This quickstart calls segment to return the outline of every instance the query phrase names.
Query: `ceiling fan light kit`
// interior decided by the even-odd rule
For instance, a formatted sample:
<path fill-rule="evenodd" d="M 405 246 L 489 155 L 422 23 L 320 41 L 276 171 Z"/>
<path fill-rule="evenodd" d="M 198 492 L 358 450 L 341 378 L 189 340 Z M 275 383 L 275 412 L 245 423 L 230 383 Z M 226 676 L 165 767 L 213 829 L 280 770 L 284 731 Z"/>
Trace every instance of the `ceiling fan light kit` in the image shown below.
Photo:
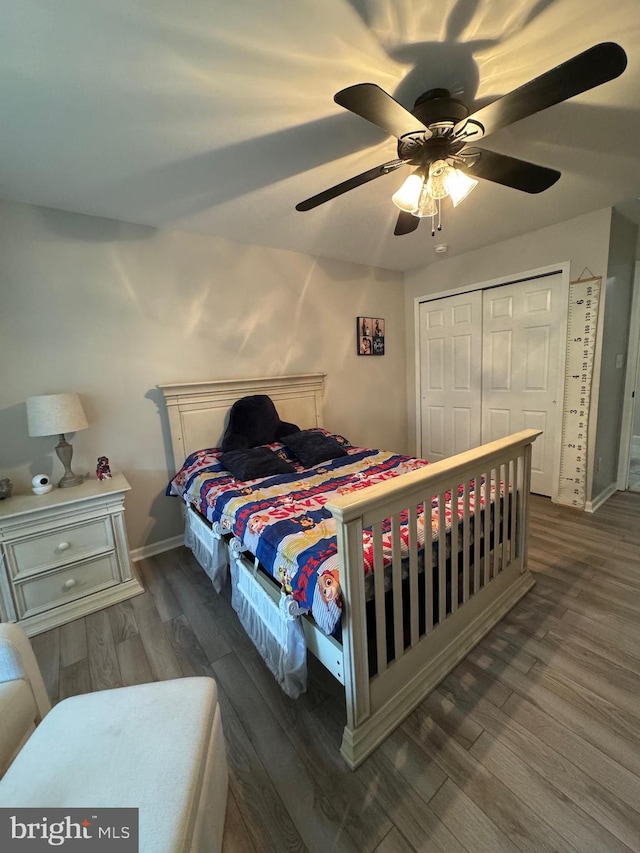
<path fill-rule="evenodd" d="M 447 161 L 440 159 L 432 162 L 426 172 L 424 168 L 418 169 L 410 175 L 392 197 L 393 203 L 402 211 L 418 218 L 432 217 L 432 235 L 441 228 L 441 199 L 450 196 L 455 208 L 471 191 L 479 183 L 451 165 Z M 434 224 L 436 215 L 438 219 L 438 225 Z"/>
<path fill-rule="evenodd" d="M 444 89 L 430 89 L 417 99 L 412 110 L 408 111 L 375 83 L 361 83 L 343 89 L 333 97 L 336 103 L 381 128 L 397 139 L 397 159 L 371 169 L 305 200 L 296 205 L 297 210 L 308 211 L 344 193 L 406 165 L 414 166 L 415 170 L 392 196 L 392 201 L 400 211 L 394 232 L 398 236 L 410 233 L 418 227 L 421 218 L 432 217 L 432 235 L 441 229 L 441 201 L 448 196 L 456 208 L 482 179 L 529 193 L 540 193 L 555 184 L 561 173 L 556 170 L 488 150 L 466 147 L 511 124 L 618 77 L 626 69 L 627 59 L 622 46 L 607 41 L 590 48 L 471 114 L 467 106 Z"/>

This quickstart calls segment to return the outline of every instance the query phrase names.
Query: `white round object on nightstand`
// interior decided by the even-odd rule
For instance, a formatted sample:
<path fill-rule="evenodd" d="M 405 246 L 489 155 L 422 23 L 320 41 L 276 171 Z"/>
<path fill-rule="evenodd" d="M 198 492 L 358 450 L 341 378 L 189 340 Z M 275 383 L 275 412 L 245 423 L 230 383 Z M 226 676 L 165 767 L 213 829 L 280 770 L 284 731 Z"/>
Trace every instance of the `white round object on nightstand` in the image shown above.
<path fill-rule="evenodd" d="M 49 477 L 43 474 L 36 474 L 32 479 L 32 491 L 37 495 L 42 495 L 52 491 L 53 486 Z"/>

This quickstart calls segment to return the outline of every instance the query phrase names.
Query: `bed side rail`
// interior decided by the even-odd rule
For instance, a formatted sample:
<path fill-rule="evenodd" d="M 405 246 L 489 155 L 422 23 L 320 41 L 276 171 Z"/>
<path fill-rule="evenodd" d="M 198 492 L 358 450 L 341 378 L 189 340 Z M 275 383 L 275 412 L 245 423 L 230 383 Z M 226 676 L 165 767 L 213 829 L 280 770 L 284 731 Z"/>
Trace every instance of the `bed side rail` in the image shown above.
<path fill-rule="evenodd" d="M 491 628 L 489 613 L 507 612 L 492 601 L 511 600 L 511 590 L 526 567 L 526 524 L 531 464 L 531 447 L 541 430 L 527 429 L 382 483 L 339 497 L 327 504 L 336 521 L 343 605 L 342 628 L 347 714 L 343 755 L 353 767 L 379 742 L 369 731 L 377 727 L 386 734 L 398 723 L 393 714 L 381 712 L 385 705 L 403 705 L 404 716 L 440 680 L 457 660 L 448 650 L 467 629 L 470 637 Z M 366 584 L 374 590 L 367 603 L 363 533 L 366 529 L 371 558 Z M 362 747 L 357 741 L 362 731 Z"/>

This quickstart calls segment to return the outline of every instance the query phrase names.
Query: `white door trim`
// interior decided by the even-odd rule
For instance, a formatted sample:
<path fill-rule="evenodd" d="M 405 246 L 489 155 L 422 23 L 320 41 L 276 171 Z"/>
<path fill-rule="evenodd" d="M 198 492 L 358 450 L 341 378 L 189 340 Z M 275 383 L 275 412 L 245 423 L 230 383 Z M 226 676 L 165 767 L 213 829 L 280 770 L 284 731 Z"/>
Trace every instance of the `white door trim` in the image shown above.
<path fill-rule="evenodd" d="M 414 312 L 420 303 L 476 290 L 482 290 L 506 284 L 511 284 L 556 273 L 561 273 L 568 283 L 570 272 L 570 260 L 520 272 L 451 289 L 423 295 L 414 298 Z"/>
<path fill-rule="evenodd" d="M 451 289 L 414 297 L 415 371 L 416 438 L 417 456 L 422 454 L 422 437 L 420 375 L 420 303 L 431 301 L 471 291 L 488 289 L 505 284 L 512 284 L 554 274 L 560 274 L 563 297 L 561 302 L 563 314 L 560 324 L 566 328 L 568 313 L 568 302 L 570 279 L 570 260 L 558 263 Z M 554 486 L 551 499 L 557 502 L 559 486 L 562 433 L 564 390 L 563 382 L 566 368 L 566 345 L 562 350 L 562 361 L 559 372 L 558 403 L 554 426 L 557 438 L 555 443 L 553 469 Z"/>
<path fill-rule="evenodd" d="M 635 399 L 633 395 L 636 388 L 638 373 L 640 369 L 640 260 L 635 264 L 634 285 L 632 295 L 632 301 L 629 338 L 627 352 L 623 407 L 621 422 L 620 448 L 617 479 L 617 489 L 623 491 L 628 488 L 635 406 L 640 404 L 640 400 Z"/>

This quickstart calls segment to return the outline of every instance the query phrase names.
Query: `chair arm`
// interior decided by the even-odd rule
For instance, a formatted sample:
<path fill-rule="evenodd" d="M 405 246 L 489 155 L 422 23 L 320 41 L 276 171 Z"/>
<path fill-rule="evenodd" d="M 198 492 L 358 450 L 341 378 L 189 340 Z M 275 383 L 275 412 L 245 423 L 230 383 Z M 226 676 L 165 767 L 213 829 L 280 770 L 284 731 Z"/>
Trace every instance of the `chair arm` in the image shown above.
<path fill-rule="evenodd" d="M 21 679 L 27 682 L 32 692 L 39 715 L 40 721 L 51 710 L 51 705 L 39 667 L 28 638 L 22 628 L 13 623 L 0 623 L 0 683 Z"/>

